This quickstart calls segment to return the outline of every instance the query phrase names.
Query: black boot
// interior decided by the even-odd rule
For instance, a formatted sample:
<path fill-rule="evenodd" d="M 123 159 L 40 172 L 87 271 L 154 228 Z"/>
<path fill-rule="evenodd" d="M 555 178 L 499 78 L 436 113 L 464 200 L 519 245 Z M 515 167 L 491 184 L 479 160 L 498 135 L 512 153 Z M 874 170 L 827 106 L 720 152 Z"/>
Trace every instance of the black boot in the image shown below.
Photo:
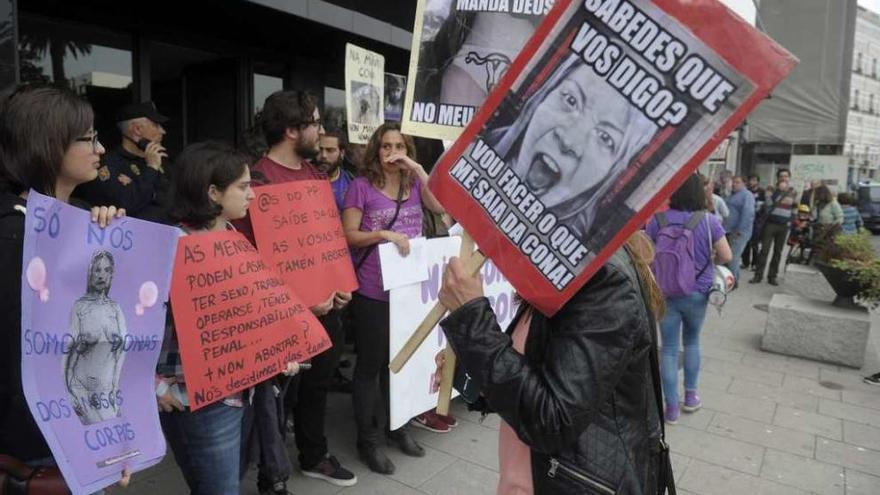
<path fill-rule="evenodd" d="M 754 284 L 761 283 L 762 279 L 762 277 L 760 274 L 756 274 L 749 282 L 750 284 Z"/>
<path fill-rule="evenodd" d="M 392 475 L 395 471 L 395 467 L 391 460 L 382 452 L 381 452 L 376 444 L 369 444 L 367 445 L 358 445 L 358 451 L 360 459 L 373 471 L 381 474 Z"/>
<path fill-rule="evenodd" d="M 779 284 L 776 278 L 777 277 L 768 277 L 768 282 L 769 284 L 774 286 L 778 286 Z"/>
<path fill-rule="evenodd" d="M 413 457 L 425 457 L 425 450 L 416 442 L 405 428 L 401 428 L 387 434 L 388 442 L 397 446 L 405 455 Z"/>

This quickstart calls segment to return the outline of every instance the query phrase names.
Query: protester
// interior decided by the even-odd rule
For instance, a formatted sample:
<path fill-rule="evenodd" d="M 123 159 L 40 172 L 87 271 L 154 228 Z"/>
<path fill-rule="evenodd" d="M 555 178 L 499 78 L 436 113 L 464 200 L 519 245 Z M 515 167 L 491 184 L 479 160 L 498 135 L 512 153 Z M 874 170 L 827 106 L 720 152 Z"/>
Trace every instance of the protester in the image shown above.
<path fill-rule="evenodd" d="M 855 205 L 856 202 L 853 193 L 838 193 L 838 202 L 841 206 L 843 214 L 842 233 L 847 234 L 853 234 L 858 232 L 863 228 L 864 223 L 858 210 Z"/>
<path fill-rule="evenodd" d="M 338 209 L 342 211 L 345 195 L 351 183 L 354 179 L 354 175 L 344 166 L 348 145 L 345 131 L 340 129 L 332 129 L 328 128 L 319 136 L 319 150 L 316 163 L 318 170 L 325 174 L 330 181 L 334 196 Z"/>
<path fill-rule="evenodd" d="M 258 487 L 261 492 L 287 493 L 286 483 L 290 475 L 290 463 L 283 440 L 285 413 L 285 391 L 293 408 L 294 437 L 299 453 L 298 459 L 301 471 L 306 476 L 326 481 L 337 486 L 353 486 L 358 478 L 341 465 L 335 456 L 330 455 L 325 434 L 325 423 L 327 396 L 344 344 L 340 311 L 352 298 L 348 292 L 333 292 L 321 303 L 312 308 L 330 338 L 333 347 L 311 359 L 311 369 L 291 385 L 285 380 L 268 380 L 255 387 L 253 408 L 245 410 L 244 439 L 256 434 L 260 444 Z M 266 154 L 252 167 L 259 186 L 305 180 L 327 180 L 327 176 L 309 161 L 319 156 L 319 141 L 323 130 L 316 100 L 311 94 L 301 91 L 277 91 L 265 99 L 260 117 L 260 124 L 268 149 Z M 235 223 L 254 242 L 252 225 L 249 218 Z M 329 157 L 326 147 L 320 156 Z"/>
<path fill-rule="evenodd" d="M 170 313 L 166 325 L 165 339 L 157 368 L 157 388 L 156 392 L 163 432 L 191 493 L 195 495 L 237 495 L 239 491 L 239 473 L 243 398 L 241 393 L 235 393 L 220 401 L 195 411 L 189 409 L 185 378 L 180 358 L 178 332 Z M 171 189 L 172 207 L 169 218 L 178 225 L 186 235 L 201 235 L 217 231 L 234 230 L 230 221 L 244 217 L 250 202 L 254 199 L 246 155 L 224 144 L 213 142 L 195 143 L 184 149 L 178 158 L 175 176 Z M 297 363 L 289 363 L 286 373 L 295 373 L 299 369 Z"/>
<path fill-rule="evenodd" d="M 723 225 L 728 237 L 733 257 L 729 265 L 735 280 L 734 287 L 738 286 L 740 275 L 740 263 L 742 255 L 751 236 L 754 223 L 755 213 L 754 195 L 746 189 L 746 185 L 741 176 L 734 176 L 732 180 L 732 191 L 725 201 L 729 211 L 728 217 L 724 219 Z"/>
<path fill-rule="evenodd" d="M 130 104 L 121 108 L 117 117 L 117 125 L 122 137 L 121 145 L 104 156 L 96 179 L 78 187 L 74 194 L 91 204 L 114 204 L 126 209 L 129 216 L 163 223 L 167 222 L 167 197 L 170 170 L 166 170 L 167 152 L 161 143 L 166 132 L 163 126 L 170 119 L 159 113 L 154 103 L 149 102 Z"/>
<path fill-rule="evenodd" d="M 327 175 L 330 182 L 338 210 L 342 212 L 345 195 L 355 175 L 349 170 L 355 169 L 348 152 L 349 145 L 344 128 L 325 128 L 319 139 L 319 152 L 316 164 L 318 169 Z M 347 312 L 343 311 L 340 317 L 341 325 L 340 335 L 342 336 L 338 351 L 340 353 L 339 362 L 333 376 L 330 390 L 345 393 L 352 393 L 352 382 L 339 370 L 344 367 L 350 367 L 350 361 L 343 356 L 344 344 L 354 339 L 350 330 L 351 325 L 347 323 Z M 293 393 L 290 398 L 295 398 Z M 293 404 L 288 400 L 288 405 Z"/>
<path fill-rule="evenodd" d="M 379 448 L 381 431 L 388 425 L 389 389 L 389 295 L 384 290 L 377 246 L 384 242 L 393 242 L 402 256 L 409 254 L 409 239 L 422 235 L 422 205 L 435 212 L 443 212 L 443 208 L 426 186 L 428 177 L 423 167 L 415 161 L 415 149 L 411 137 L 401 134 L 398 123 L 385 123 L 376 130 L 369 141 L 363 162 L 363 176 L 353 181 L 346 195 L 343 213 L 343 226 L 355 263 L 359 286 L 351 305 L 357 349 L 357 360 L 354 376 L 353 402 L 357 427 L 357 448 L 361 458 L 375 473 L 392 474 L 396 467 Z M 408 433 L 406 427 L 387 433 L 389 441 L 397 445 L 407 456 L 423 457 L 425 452 Z"/>
<path fill-rule="evenodd" d="M 761 244 L 762 248 L 757 264 L 754 277 L 748 283 L 761 283 L 772 245 L 773 255 L 767 273 L 768 284 L 778 286 L 777 276 L 782 249 L 786 242 L 789 226 L 797 204 L 797 194 L 795 190 L 790 188 L 786 170 L 782 169 L 777 174 L 778 179 L 776 189 L 768 199 L 767 218 L 762 233 Z"/>
<path fill-rule="evenodd" d="M 0 375 L 0 454 L 13 457 L 30 467 L 55 466 L 52 454 L 29 409 L 22 386 L 21 298 L 23 244 L 27 194 L 31 190 L 71 204 L 71 194 L 76 187 L 97 177 L 101 155 L 106 151 L 97 139 L 92 108 L 88 103 L 68 91 L 52 87 L 22 87 L 5 99 L 0 110 L 0 266 L 4 267 L 0 295 L 0 346 L 3 354 Z M 125 215 L 125 210 L 111 206 L 91 208 L 91 219 L 104 229 L 113 219 Z M 120 485 L 128 485 L 129 477 L 125 470 Z"/>
<path fill-rule="evenodd" d="M 661 322 L 662 348 L 661 371 L 665 401 L 665 421 L 671 425 L 677 422 L 681 411 L 694 412 L 702 406 L 698 393 L 698 377 L 701 356 L 699 339 L 708 303 L 708 296 L 713 280 L 713 265 L 731 262 L 732 255 L 723 227 L 715 216 L 706 214 L 705 192 L 697 175 L 691 175 L 670 197 L 670 209 L 663 214 L 656 215 L 648 224 L 646 231 L 657 246 L 658 256 L 653 266 L 655 274 L 666 296 L 666 314 Z M 672 268 L 694 278 L 685 280 L 684 294 L 672 293 L 666 287 L 667 276 L 678 277 L 678 273 L 668 273 L 663 256 L 666 244 L 661 238 L 670 235 L 682 235 L 682 226 L 692 233 L 692 244 L 673 243 L 669 246 L 674 249 L 692 249 L 692 251 L 671 253 L 688 265 L 680 265 Z M 679 405 L 678 372 L 678 358 L 682 340 L 684 351 L 684 384 L 685 396 L 683 405 Z"/>
<path fill-rule="evenodd" d="M 639 494 L 658 493 L 658 445 L 660 441 L 660 418 L 654 396 L 650 354 L 655 351 L 655 332 L 652 322 L 663 314 L 663 296 L 650 274 L 650 242 L 638 232 L 598 270 L 596 274 L 551 318 L 545 317 L 524 301 L 506 333 L 502 332 L 487 298 L 483 297 L 480 276 L 466 274 L 460 260 L 453 257 L 446 269 L 438 298 L 451 313 L 440 323 L 461 364 L 482 393 L 484 412 L 497 412 L 503 420 L 499 434 L 499 494 L 616 493 Z M 443 364 L 440 354 L 438 358 L 439 372 Z"/>
<path fill-rule="evenodd" d="M 765 206 L 766 200 L 766 190 L 760 187 L 760 178 L 756 175 L 749 175 L 748 190 L 752 193 L 755 200 L 755 220 L 753 225 L 752 234 L 744 252 L 742 258 L 742 264 L 747 268 L 754 266 L 756 264 L 760 250 L 760 239 L 766 217 L 766 210 Z"/>

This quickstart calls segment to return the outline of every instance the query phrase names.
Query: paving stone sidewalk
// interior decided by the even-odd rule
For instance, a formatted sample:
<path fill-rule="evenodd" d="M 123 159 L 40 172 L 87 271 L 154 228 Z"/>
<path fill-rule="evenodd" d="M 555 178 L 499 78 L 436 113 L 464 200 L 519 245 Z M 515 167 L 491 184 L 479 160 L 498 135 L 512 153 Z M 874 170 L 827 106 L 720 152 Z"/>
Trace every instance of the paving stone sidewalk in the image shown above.
<path fill-rule="evenodd" d="M 794 294 L 790 287 L 744 284 L 730 296 L 722 316 L 710 307 L 701 340 L 703 361 L 699 388 L 705 408 L 693 414 L 683 414 L 680 423 L 667 429 L 679 491 L 685 495 L 768 494 L 880 495 L 880 387 L 864 384 L 860 377 L 880 370 L 878 316 L 872 315 L 873 332 L 864 369 L 858 370 L 762 352 L 759 345 L 767 316 L 766 307 L 774 292 Z M 297 495 L 352 494 L 414 494 L 455 495 L 494 494 L 497 481 L 497 439 L 499 420 L 495 415 L 480 424 L 478 415 L 467 413 L 459 403 L 454 406 L 461 425 L 446 435 L 413 429 L 418 440 L 425 446 L 428 455 L 421 459 L 409 459 L 390 447 L 387 451 L 398 469 L 393 477 L 371 473 L 357 460 L 350 395 L 330 394 L 328 430 L 331 451 L 360 478 L 357 485 L 346 490 L 295 473 L 288 487 Z M 160 466 L 136 476 L 126 495 L 188 493 L 170 454 Z M 253 470 L 242 488 L 245 495 L 257 494 Z M 296 449 L 290 441 L 291 459 L 296 460 Z"/>

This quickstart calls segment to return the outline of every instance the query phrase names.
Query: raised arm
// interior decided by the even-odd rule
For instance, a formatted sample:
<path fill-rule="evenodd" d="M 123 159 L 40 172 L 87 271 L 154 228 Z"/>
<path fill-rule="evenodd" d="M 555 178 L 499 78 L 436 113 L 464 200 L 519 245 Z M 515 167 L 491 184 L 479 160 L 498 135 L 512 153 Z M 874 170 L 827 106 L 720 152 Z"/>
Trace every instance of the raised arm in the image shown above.
<path fill-rule="evenodd" d="M 461 363 L 478 385 L 491 409 L 499 413 L 523 441 L 536 451 L 553 454 L 575 440 L 594 420 L 634 358 L 648 350 L 648 345 L 637 346 L 638 331 L 647 325 L 645 312 L 632 309 L 644 305 L 636 288 L 628 278 L 616 268 L 605 265 L 590 281 L 559 313 L 547 322 L 551 328 L 540 366 L 531 366 L 527 357 L 513 349 L 510 337 L 502 332 L 487 299 L 483 297 L 472 299 L 451 313 L 441 324 Z M 533 318 L 544 318 L 537 313 Z"/>

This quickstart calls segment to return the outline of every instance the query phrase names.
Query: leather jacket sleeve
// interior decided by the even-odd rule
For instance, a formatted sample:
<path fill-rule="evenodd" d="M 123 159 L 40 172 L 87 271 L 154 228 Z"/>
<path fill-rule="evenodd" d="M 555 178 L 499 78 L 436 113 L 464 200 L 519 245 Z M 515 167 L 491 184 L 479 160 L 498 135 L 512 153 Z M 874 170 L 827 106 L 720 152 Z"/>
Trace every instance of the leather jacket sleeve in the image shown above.
<path fill-rule="evenodd" d="M 637 287 L 615 266 L 606 263 L 592 278 L 559 312 L 547 321 L 547 335 L 540 359 L 531 360 L 513 349 L 510 337 L 501 331 L 487 299 L 481 298 L 469 302 L 448 316 L 441 324 L 461 363 L 479 386 L 488 403 L 533 451 L 550 454 L 573 444 L 599 414 L 599 410 L 610 398 L 620 378 L 633 358 L 640 321 L 646 317 L 644 312 L 633 308 L 644 308 Z M 535 312 L 531 326 L 535 328 L 535 319 L 544 317 Z"/>

